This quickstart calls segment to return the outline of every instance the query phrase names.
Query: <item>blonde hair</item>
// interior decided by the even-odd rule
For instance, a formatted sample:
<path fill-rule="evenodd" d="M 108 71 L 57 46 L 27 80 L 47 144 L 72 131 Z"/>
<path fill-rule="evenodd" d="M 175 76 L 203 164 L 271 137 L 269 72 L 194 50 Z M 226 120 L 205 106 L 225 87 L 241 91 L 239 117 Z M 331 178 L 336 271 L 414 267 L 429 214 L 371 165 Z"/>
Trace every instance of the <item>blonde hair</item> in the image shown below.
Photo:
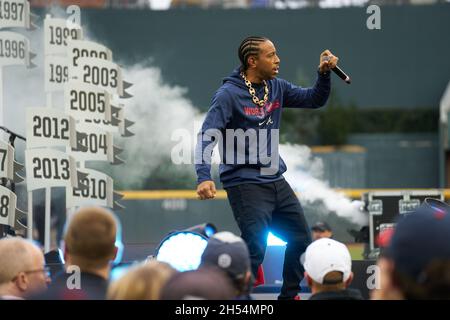
<path fill-rule="evenodd" d="M 81 209 L 73 215 L 69 222 L 64 236 L 64 240 L 67 253 L 70 255 L 72 263 L 78 265 L 83 270 L 87 270 L 101 268 L 107 266 L 110 261 L 114 258 L 117 227 L 114 216 L 108 210 L 98 207 L 87 207 Z"/>
<path fill-rule="evenodd" d="M 8 238 L 0 240 L 0 285 L 9 282 L 20 272 L 29 270 L 33 268 L 33 249 L 38 252 L 39 248 L 31 242 L 21 238 Z"/>
<path fill-rule="evenodd" d="M 159 300 L 161 290 L 166 283 L 177 271 L 166 263 L 153 260 L 135 267 L 109 286 L 107 294 L 107 299 L 112 300 Z"/>
<path fill-rule="evenodd" d="M 346 284 L 343 280 L 343 273 L 338 271 L 331 271 L 325 275 L 323 280 L 325 284 L 322 284 L 318 283 L 313 280 L 312 280 L 316 289 L 318 292 L 335 291 L 343 290 L 346 288 Z M 325 282 L 332 282 L 332 284 L 328 284 Z"/>

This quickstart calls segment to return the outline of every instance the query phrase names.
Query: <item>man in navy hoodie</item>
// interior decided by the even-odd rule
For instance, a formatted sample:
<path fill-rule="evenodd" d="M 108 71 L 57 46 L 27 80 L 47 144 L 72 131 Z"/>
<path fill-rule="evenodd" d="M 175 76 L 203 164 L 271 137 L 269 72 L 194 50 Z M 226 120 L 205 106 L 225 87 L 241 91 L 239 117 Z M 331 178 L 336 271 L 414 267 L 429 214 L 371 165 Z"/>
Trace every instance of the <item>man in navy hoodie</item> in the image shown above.
<path fill-rule="evenodd" d="M 280 61 L 273 43 L 268 38 L 251 36 L 243 40 L 238 51 L 241 66 L 233 71 L 231 75 L 223 80 L 223 84 L 215 94 L 198 137 L 195 162 L 198 180 L 197 192 L 201 200 L 215 198 L 216 189 L 210 173 L 213 147 L 218 144 L 221 161 L 219 171 L 222 184 L 227 193 L 234 216 L 249 250 L 253 275 L 256 276 L 258 268 L 264 259 L 267 235 L 269 230 L 287 241 L 283 271 L 283 285 L 278 299 L 294 299 L 298 293 L 304 270 L 300 263 L 299 258 L 311 241 L 311 235 L 300 202 L 282 174 L 287 170 L 286 166 L 278 153 L 279 131 L 282 108 L 318 108 L 326 104 L 330 91 L 330 69 L 337 65 L 338 58 L 326 49 L 320 56 L 317 81 L 312 88 L 301 88 L 277 77 Z"/>

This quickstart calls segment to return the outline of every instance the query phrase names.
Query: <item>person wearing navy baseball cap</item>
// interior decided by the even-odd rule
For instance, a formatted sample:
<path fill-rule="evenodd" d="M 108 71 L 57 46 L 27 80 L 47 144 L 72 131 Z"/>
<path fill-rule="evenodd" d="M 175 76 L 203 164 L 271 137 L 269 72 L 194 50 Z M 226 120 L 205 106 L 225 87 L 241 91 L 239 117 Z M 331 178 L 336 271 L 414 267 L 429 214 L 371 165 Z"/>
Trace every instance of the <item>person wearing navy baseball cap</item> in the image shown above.
<path fill-rule="evenodd" d="M 202 255 L 200 267 L 214 267 L 218 268 L 224 272 L 233 285 L 235 290 L 236 299 L 247 300 L 251 299 L 249 292 L 252 286 L 253 280 L 251 272 L 251 263 L 248 248 L 243 239 L 230 232 L 225 231 L 214 234 L 208 241 L 208 243 Z"/>
<path fill-rule="evenodd" d="M 325 222 L 320 221 L 311 227 L 313 241 L 323 238 L 331 238 L 333 237 L 333 233 L 331 227 Z"/>
<path fill-rule="evenodd" d="M 402 215 L 398 220 L 395 229 L 389 242 L 377 264 L 380 269 L 380 278 L 379 289 L 372 291 L 372 299 L 450 299 L 450 207 L 444 202 L 435 199 L 427 198 L 421 206 L 411 213 Z"/>

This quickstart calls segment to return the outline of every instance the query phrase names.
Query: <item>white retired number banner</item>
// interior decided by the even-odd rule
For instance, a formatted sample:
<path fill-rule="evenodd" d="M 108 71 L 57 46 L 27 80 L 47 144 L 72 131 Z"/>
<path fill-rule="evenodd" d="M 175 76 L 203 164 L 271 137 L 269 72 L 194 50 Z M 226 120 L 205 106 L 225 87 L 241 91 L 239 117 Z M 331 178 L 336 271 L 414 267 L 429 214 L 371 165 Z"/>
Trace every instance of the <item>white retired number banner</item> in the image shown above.
<path fill-rule="evenodd" d="M 100 44 L 91 41 L 81 40 L 71 40 L 68 42 L 67 53 L 69 60 L 69 64 L 74 67 L 78 67 L 78 58 L 97 58 L 105 60 L 112 61 L 112 54 L 111 50 L 104 46 Z"/>
<path fill-rule="evenodd" d="M 26 143 L 27 149 L 42 147 L 49 147 L 62 146 L 76 148 L 77 146 L 77 136 L 75 128 L 75 119 L 72 117 L 59 110 L 50 108 L 26 108 Z"/>
<path fill-rule="evenodd" d="M 69 81 L 68 74 L 69 76 L 68 67 L 68 61 L 67 57 L 55 56 L 46 56 L 44 60 L 45 60 L 45 91 L 50 92 L 59 91 L 64 89 L 64 84 Z"/>
<path fill-rule="evenodd" d="M 31 56 L 33 55 L 30 51 L 30 47 L 29 40 L 24 36 L 18 33 L 6 31 L 0 31 L 0 66 L 19 65 L 23 65 L 27 67 L 33 66 L 31 62 Z"/>
<path fill-rule="evenodd" d="M 70 154 L 75 157 L 79 161 L 107 161 L 114 164 L 116 161 L 115 155 L 117 154 L 119 149 L 113 146 L 113 137 L 112 133 L 101 130 L 95 125 L 83 123 L 79 123 L 77 126 L 77 131 L 84 136 L 83 137 L 80 142 L 79 148 L 73 149 Z"/>
<path fill-rule="evenodd" d="M 77 172 L 75 159 L 67 154 L 56 150 L 48 149 L 31 149 L 29 150 L 25 150 L 26 168 L 27 176 L 26 178 L 28 191 L 49 187 L 66 187 L 70 186 L 75 187 L 84 187 L 80 182 L 85 177 L 79 172 Z"/>
<path fill-rule="evenodd" d="M 16 210 L 17 196 L 10 190 L 0 185 L 0 225 L 8 225 L 14 228 L 15 224 L 15 216 Z"/>
<path fill-rule="evenodd" d="M 129 84 L 123 81 L 121 68 L 116 64 L 110 61 L 104 60 L 97 58 L 83 58 L 85 57 L 77 59 L 77 66 L 69 65 L 69 74 L 71 79 L 88 84 L 94 85 L 107 91 L 111 94 L 116 94 L 122 97 L 131 97 L 125 91 L 125 86 L 129 86 Z"/>
<path fill-rule="evenodd" d="M 124 112 L 123 105 L 118 106 L 112 105 L 110 102 L 108 108 L 106 108 L 104 118 L 85 119 L 85 123 L 92 123 L 96 125 L 103 130 L 110 132 L 117 133 L 121 133 L 121 127 L 123 126 L 125 118 L 124 117 Z"/>
<path fill-rule="evenodd" d="M 22 165 L 14 161 L 14 155 L 15 149 L 11 145 L 4 141 L 0 140 L 0 178 L 6 178 L 15 182 L 20 182 L 24 179 L 16 173 L 24 167 Z"/>
<path fill-rule="evenodd" d="M 81 120 L 88 119 L 92 120 L 101 119 L 105 119 L 110 106 L 110 94 L 104 90 L 100 89 L 95 86 L 77 82 L 70 81 L 64 85 L 64 101 L 66 113 L 72 116 L 77 120 Z"/>
<path fill-rule="evenodd" d="M 104 206 L 105 207 L 113 208 L 114 204 L 113 181 L 108 175 L 98 171 L 90 169 L 82 169 L 84 174 L 85 173 L 89 175 L 82 181 L 84 185 L 88 185 L 90 187 L 83 190 L 69 187 L 66 193 L 66 207 L 69 208 L 78 207 L 86 205 Z"/>
<path fill-rule="evenodd" d="M 31 28 L 30 17 L 30 5 L 27 0 L 0 0 L 0 28 L 14 28 L 14 27 L 30 29 Z"/>
<path fill-rule="evenodd" d="M 123 137 L 130 137 L 135 134 L 129 131 L 129 127 L 135 123 L 125 118 L 124 113 L 124 108 L 122 104 L 120 104 L 117 106 L 110 103 L 109 102 L 109 106 L 106 110 L 105 119 L 100 118 L 94 119 L 85 119 L 84 122 L 97 125 L 101 129 L 107 131 L 107 132 L 118 133 Z"/>
<path fill-rule="evenodd" d="M 6 178 L 10 179 L 13 166 L 13 162 L 14 152 L 14 148 L 4 141 L 0 140 L 0 178 Z"/>
<path fill-rule="evenodd" d="M 71 22 L 69 27 L 69 21 L 65 19 L 46 17 L 44 21 L 44 33 L 45 55 L 50 55 L 59 54 L 66 55 L 68 43 L 68 41 L 73 40 L 81 40 L 83 37 L 81 26 L 75 24 Z"/>

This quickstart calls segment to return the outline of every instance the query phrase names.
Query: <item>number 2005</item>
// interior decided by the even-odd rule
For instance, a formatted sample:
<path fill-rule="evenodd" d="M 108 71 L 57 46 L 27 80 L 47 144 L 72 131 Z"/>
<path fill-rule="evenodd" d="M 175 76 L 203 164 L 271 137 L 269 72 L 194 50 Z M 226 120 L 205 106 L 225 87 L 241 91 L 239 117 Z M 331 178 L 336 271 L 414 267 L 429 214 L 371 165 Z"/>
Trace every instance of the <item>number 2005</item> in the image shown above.
<path fill-rule="evenodd" d="M 74 90 L 70 90 L 70 106 L 71 110 L 74 110 L 104 113 L 105 111 L 105 103 L 106 99 L 104 93 L 88 92 Z"/>

